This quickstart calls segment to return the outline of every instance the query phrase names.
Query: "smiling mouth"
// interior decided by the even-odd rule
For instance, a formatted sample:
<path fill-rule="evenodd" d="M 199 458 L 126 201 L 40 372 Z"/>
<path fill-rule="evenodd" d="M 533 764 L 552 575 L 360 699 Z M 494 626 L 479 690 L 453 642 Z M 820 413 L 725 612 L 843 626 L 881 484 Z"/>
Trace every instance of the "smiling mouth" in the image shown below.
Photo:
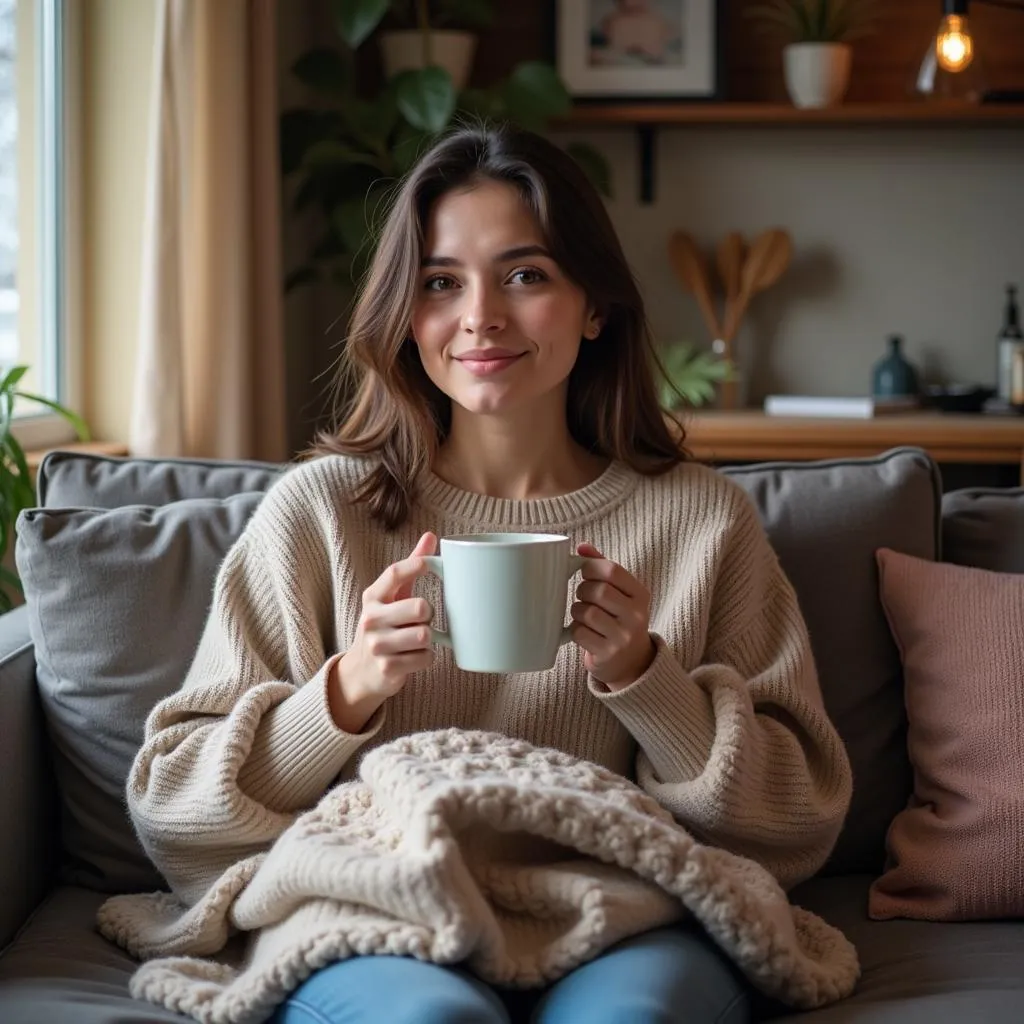
<path fill-rule="evenodd" d="M 461 356 L 456 359 L 468 372 L 475 376 L 489 376 L 501 372 L 520 360 L 526 353 L 503 353 L 491 355 L 482 352 L 471 356 Z"/>

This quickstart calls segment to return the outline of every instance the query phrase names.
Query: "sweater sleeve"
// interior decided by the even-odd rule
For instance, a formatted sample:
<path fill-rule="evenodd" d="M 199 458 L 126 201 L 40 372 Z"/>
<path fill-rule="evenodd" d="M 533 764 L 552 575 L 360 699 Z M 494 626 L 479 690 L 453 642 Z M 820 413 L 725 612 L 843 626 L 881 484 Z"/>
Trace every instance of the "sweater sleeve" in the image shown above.
<path fill-rule="evenodd" d="M 310 566 L 298 565 L 294 553 L 310 545 L 263 545 L 255 530 L 248 529 L 227 555 L 217 575 L 211 607 L 195 657 L 181 689 L 156 705 L 147 718 L 142 746 L 136 756 L 127 783 L 127 805 L 143 846 L 181 900 L 193 905 L 223 871 L 241 859 L 266 850 L 299 812 L 316 803 L 345 764 L 379 730 L 385 710 L 380 709 L 358 736 L 337 728 L 329 710 L 326 687 L 331 666 L 341 654 L 328 650 L 322 624 L 331 620 L 330 584 Z"/>
<path fill-rule="evenodd" d="M 751 504 L 742 500 L 726 532 L 712 585 L 708 589 L 707 630 L 700 663 L 688 671 L 662 638 L 655 634 L 656 656 L 647 671 L 631 685 L 613 694 L 591 677 L 590 691 L 616 715 L 638 742 L 637 773 L 639 783 L 699 839 L 761 862 L 786 889 L 816 872 L 833 848 L 849 805 L 853 780 L 845 749 L 824 708 L 807 630 L 793 589 L 782 570 Z"/>

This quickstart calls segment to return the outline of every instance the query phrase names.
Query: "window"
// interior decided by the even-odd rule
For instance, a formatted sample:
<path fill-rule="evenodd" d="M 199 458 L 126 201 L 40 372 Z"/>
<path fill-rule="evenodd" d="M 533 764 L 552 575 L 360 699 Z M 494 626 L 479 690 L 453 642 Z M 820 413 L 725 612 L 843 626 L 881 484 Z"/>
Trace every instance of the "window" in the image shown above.
<path fill-rule="evenodd" d="M 73 104 L 79 90 L 67 88 L 77 67 L 68 18 L 73 16 L 76 0 L 0 0 L 0 366 L 5 371 L 17 363 L 30 366 L 21 387 L 75 406 L 78 395 L 69 359 L 74 351 L 73 337 L 77 307 L 67 285 L 77 279 L 69 241 L 74 239 L 74 174 L 67 157 L 75 151 L 70 131 L 78 124 Z M 64 422 L 36 403 L 20 402 L 15 409 L 18 437 L 27 448 L 69 440 L 73 434 Z"/>

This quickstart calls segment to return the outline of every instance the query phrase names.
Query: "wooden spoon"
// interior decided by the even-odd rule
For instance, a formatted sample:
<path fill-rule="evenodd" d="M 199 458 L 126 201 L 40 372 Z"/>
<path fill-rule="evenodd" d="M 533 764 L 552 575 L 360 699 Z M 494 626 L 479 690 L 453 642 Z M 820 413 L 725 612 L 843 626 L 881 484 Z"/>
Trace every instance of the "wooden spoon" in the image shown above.
<path fill-rule="evenodd" d="M 745 244 L 740 232 L 733 231 L 726 235 L 719 244 L 717 252 L 717 263 L 719 275 L 725 294 L 724 323 L 728 323 L 731 317 L 732 307 L 740 291 L 742 270 L 745 253 Z"/>
<path fill-rule="evenodd" d="M 680 283 L 695 296 L 713 339 L 720 338 L 721 330 L 713 303 L 708 269 L 700 250 L 691 236 L 684 231 L 676 231 L 670 237 L 668 249 L 671 264 Z"/>
<path fill-rule="evenodd" d="M 754 294 L 769 287 L 777 281 L 788 267 L 792 254 L 792 241 L 788 233 L 781 229 L 770 229 L 755 239 L 743 264 L 739 294 L 732 305 L 730 317 L 725 325 L 724 337 L 728 343 L 734 338 L 744 314 Z"/>

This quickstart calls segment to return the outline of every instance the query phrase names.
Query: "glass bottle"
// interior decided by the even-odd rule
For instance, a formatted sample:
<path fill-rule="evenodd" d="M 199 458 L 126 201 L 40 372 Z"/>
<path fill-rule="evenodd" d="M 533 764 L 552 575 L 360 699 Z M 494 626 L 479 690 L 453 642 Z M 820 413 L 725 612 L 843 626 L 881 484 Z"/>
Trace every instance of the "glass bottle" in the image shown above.
<path fill-rule="evenodd" d="M 1001 401 L 1010 404 L 1019 404 L 1020 394 L 1014 394 L 1015 374 L 1015 368 L 1020 359 L 1024 358 L 1024 336 L 1020 324 L 1019 310 L 1016 298 L 1017 287 L 1008 284 L 1003 326 L 997 338 L 997 394 Z"/>

